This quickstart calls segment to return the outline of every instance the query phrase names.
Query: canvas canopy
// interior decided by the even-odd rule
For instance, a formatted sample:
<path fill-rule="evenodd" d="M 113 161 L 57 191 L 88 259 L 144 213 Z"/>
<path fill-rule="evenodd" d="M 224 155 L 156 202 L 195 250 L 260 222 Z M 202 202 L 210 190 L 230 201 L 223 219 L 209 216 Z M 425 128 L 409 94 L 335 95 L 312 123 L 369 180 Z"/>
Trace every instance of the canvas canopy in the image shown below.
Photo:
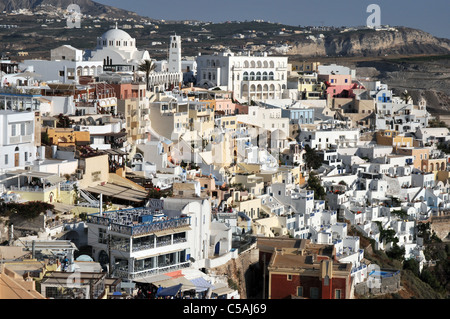
<path fill-rule="evenodd" d="M 157 292 L 156 295 L 157 297 L 174 296 L 179 292 L 182 286 L 182 284 L 177 284 L 179 285 L 172 286 L 165 288 L 160 287 Z"/>

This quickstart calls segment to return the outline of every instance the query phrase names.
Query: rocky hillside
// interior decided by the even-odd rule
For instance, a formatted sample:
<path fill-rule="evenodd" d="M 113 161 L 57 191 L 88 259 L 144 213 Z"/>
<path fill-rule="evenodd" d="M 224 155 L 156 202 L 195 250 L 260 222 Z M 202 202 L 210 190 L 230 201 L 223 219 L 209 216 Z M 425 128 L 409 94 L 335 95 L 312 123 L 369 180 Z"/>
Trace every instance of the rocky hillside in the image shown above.
<path fill-rule="evenodd" d="M 394 31 L 382 30 L 378 31 L 372 30 L 365 30 L 351 31 L 342 33 L 324 34 L 323 37 L 306 37 L 295 42 L 288 54 L 293 55 L 298 55 L 306 57 L 319 56 L 374 56 L 397 55 L 434 54 L 446 54 L 450 53 L 450 40 L 435 37 L 430 34 L 420 30 L 403 27 L 398 27 Z"/>
<path fill-rule="evenodd" d="M 95 16 L 99 16 L 106 13 L 110 17 L 126 17 L 131 15 L 137 15 L 136 13 L 101 4 L 90 0 L 0 0 L 0 11 L 10 12 L 14 10 L 24 9 L 28 9 L 33 12 L 42 9 L 51 7 L 65 9 L 71 4 L 76 4 L 80 6 L 81 13 Z"/>
<path fill-rule="evenodd" d="M 353 63 L 351 66 L 357 69 L 357 76 L 368 76 L 374 79 L 380 80 L 384 83 L 388 84 L 393 90 L 396 95 L 400 96 L 404 90 L 408 90 L 416 104 L 422 96 L 427 102 L 427 108 L 432 115 L 446 114 L 450 114 L 450 55 L 444 55 L 442 56 L 427 56 L 411 58 L 393 59 L 381 59 L 377 61 L 369 61 Z"/>

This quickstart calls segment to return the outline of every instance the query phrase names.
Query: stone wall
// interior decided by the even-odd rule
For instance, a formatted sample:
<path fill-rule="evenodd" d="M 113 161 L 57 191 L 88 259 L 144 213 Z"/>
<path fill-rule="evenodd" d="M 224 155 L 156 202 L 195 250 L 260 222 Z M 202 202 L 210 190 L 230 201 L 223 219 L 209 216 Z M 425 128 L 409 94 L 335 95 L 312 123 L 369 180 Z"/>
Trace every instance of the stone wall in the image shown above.
<path fill-rule="evenodd" d="M 448 216 L 444 216 L 432 217 L 431 222 L 431 230 L 434 231 L 439 238 L 444 241 L 449 241 L 450 239 L 450 235 L 449 237 L 450 231 L 450 215 L 446 215 Z"/>
<path fill-rule="evenodd" d="M 367 282 L 363 282 L 355 285 L 355 295 L 365 296 L 373 294 L 374 295 L 382 294 L 393 293 L 397 292 L 401 287 L 400 282 L 401 276 L 401 272 L 399 271 L 388 277 L 381 277 L 381 285 L 378 287 L 371 287 Z"/>

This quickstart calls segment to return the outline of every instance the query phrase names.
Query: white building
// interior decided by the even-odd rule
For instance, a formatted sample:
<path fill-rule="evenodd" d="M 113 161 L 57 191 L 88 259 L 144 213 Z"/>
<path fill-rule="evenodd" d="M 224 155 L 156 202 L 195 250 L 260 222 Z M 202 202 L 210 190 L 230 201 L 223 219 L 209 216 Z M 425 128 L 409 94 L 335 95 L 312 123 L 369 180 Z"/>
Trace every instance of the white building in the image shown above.
<path fill-rule="evenodd" d="M 116 28 L 107 31 L 102 36 L 97 38 L 97 45 L 96 50 L 91 53 L 90 61 L 101 61 L 105 65 L 131 65 L 136 67 L 145 60 L 150 60 L 150 56 L 147 50 L 138 50 L 136 46 L 136 39 L 131 37 L 128 33 L 122 30 L 118 29 L 116 24 Z"/>
<path fill-rule="evenodd" d="M 223 52 L 222 54 L 206 55 L 201 55 L 197 57 L 197 86 L 206 87 L 222 87 L 226 90 L 234 92 L 234 98 L 241 101 L 248 102 L 252 100 L 277 99 L 282 98 L 282 93 L 287 87 L 288 58 L 269 56 L 265 53 L 259 56 L 255 55 L 236 55 L 231 52 Z"/>
<path fill-rule="evenodd" d="M 236 115 L 237 121 L 250 126 L 254 126 L 270 132 L 275 132 L 273 131 L 279 130 L 283 132 L 285 136 L 289 136 L 290 131 L 289 126 L 290 119 L 286 117 L 282 117 L 282 108 L 267 108 L 256 106 L 248 106 L 248 114 L 240 114 Z"/>
<path fill-rule="evenodd" d="M 94 259 L 105 265 L 112 265 L 112 271 L 114 275 L 127 280 L 137 280 L 152 276 L 190 267 L 200 268 L 205 266 L 209 250 L 211 214 L 211 205 L 209 200 L 185 198 L 165 198 L 164 201 L 152 199 L 147 207 L 120 210 L 88 215 L 88 244 L 92 246 Z"/>
<path fill-rule="evenodd" d="M 19 112 L 0 110 L 0 166 L 2 171 L 6 171 L 12 169 L 23 168 L 36 159 L 35 132 L 35 112 Z"/>
<path fill-rule="evenodd" d="M 320 129 L 315 131 L 309 130 L 301 130 L 299 137 L 299 141 L 306 145 L 307 144 L 312 148 L 320 150 L 331 148 L 335 148 L 356 147 L 359 140 L 360 133 L 358 129 L 348 129 L 330 128 L 325 129 Z"/>
<path fill-rule="evenodd" d="M 48 82 L 56 82 L 68 84 L 74 83 L 78 84 L 81 76 L 97 76 L 103 72 L 104 60 L 94 61 L 82 61 L 82 51 L 69 45 L 63 45 L 50 51 L 51 60 L 24 60 L 20 66 L 27 69 L 32 72 L 36 73 L 40 80 Z"/>

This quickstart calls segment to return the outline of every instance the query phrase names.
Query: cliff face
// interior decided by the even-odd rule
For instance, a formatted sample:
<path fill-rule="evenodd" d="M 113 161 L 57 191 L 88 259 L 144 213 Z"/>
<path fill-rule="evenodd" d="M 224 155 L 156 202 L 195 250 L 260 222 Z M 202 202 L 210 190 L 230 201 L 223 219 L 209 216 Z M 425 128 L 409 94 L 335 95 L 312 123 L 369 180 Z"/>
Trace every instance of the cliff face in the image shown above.
<path fill-rule="evenodd" d="M 450 40 L 437 38 L 423 31 L 414 29 L 401 27 L 396 29 L 398 31 L 391 31 L 383 30 L 379 31 L 369 30 L 354 31 L 325 36 L 323 39 L 314 40 L 308 39 L 301 40 L 297 42 L 288 53 L 289 55 L 314 56 L 336 56 L 340 55 L 345 56 L 379 56 L 399 54 L 446 54 L 450 53 Z"/>

